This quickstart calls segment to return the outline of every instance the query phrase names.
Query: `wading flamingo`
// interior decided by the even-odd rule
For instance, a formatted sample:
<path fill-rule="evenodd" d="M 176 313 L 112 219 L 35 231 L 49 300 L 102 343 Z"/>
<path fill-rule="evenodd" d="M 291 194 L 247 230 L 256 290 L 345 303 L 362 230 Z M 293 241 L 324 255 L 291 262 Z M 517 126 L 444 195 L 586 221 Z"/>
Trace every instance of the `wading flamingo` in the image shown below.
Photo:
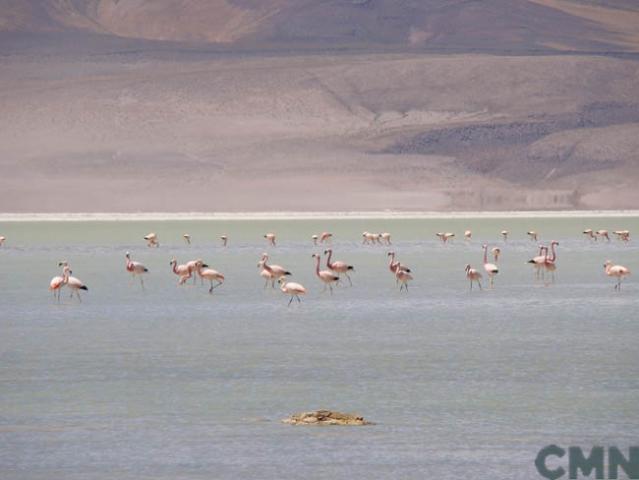
<path fill-rule="evenodd" d="M 332 257 L 332 249 L 328 249 L 323 252 L 328 255 L 326 264 L 329 269 L 336 273 L 337 273 L 339 277 L 342 273 L 348 278 L 350 286 L 352 286 L 352 281 L 348 273 L 350 271 L 354 271 L 354 267 L 351 265 L 349 265 L 342 261 L 331 261 Z"/>
<path fill-rule="evenodd" d="M 264 268 L 265 260 L 261 260 L 258 264 L 258 268 L 260 269 L 260 276 L 265 279 L 264 289 L 265 288 L 267 288 L 269 282 L 271 282 L 272 286 L 272 288 L 274 288 L 275 276 L 272 272 L 266 268 Z"/>
<path fill-rule="evenodd" d="M 539 245 L 539 250 L 538 255 L 530 259 L 527 263 L 534 265 L 535 271 L 535 278 L 539 279 L 542 267 L 545 265 L 548 249 L 549 248 L 542 245 Z"/>
<path fill-rule="evenodd" d="M 331 241 L 332 239 L 333 234 L 329 232 L 322 232 L 319 238 L 319 242 L 322 243 Z"/>
<path fill-rule="evenodd" d="M 372 244 L 381 243 L 380 238 L 380 234 L 376 233 L 373 233 L 366 231 L 362 233 L 363 240 L 362 244 Z"/>
<path fill-rule="evenodd" d="M 274 233 L 266 233 L 264 236 L 264 237 L 271 246 L 276 246 L 276 234 Z"/>
<path fill-rule="evenodd" d="M 314 234 L 313 236 L 312 234 L 313 245 L 316 246 L 317 246 L 318 242 L 318 235 Z"/>
<path fill-rule="evenodd" d="M 606 275 L 610 277 L 617 277 L 617 282 L 615 285 L 615 290 L 620 290 L 623 278 L 631 274 L 630 270 L 626 267 L 621 265 L 615 265 L 608 259 L 604 264 L 604 270 Z"/>
<path fill-rule="evenodd" d="M 191 243 L 191 235 L 187 233 L 186 233 L 182 235 L 186 243 L 190 245 Z"/>
<path fill-rule="evenodd" d="M 508 238 L 509 232 L 508 230 L 502 230 L 500 233 L 504 241 L 505 242 L 506 242 Z"/>
<path fill-rule="evenodd" d="M 390 251 L 387 255 L 389 258 L 389 269 L 390 271 L 396 279 L 396 283 L 399 283 L 399 279 L 397 278 L 396 273 L 399 267 L 400 268 L 407 273 L 411 273 L 411 271 L 407 266 L 401 265 L 399 261 L 395 261 L 395 255 L 396 255 L 394 251 Z"/>
<path fill-rule="evenodd" d="M 143 265 L 141 263 L 131 260 L 130 256 L 130 252 L 126 252 L 125 256 L 126 260 L 126 270 L 132 275 L 131 282 L 136 277 L 134 276 L 139 276 L 142 288 L 144 290 L 144 285 L 142 275 L 148 273 L 148 269 Z"/>
<path fill-rule="evenodd" d="M 473 268 L 472 268 L 470 264 L 467 264 L 465 268 L 466 276 L 467 278 L 470 282 L 470 291 L 472 291 L 473 287 L 473 282 L 475 282 L 476 281 L 481 291 L 482 287 L 480 279 L 482 278 L 482 276 L 480 272 Z"/>
<path fill-rule="evenodd" d="M 493 256 L 493 259 L 496 264 L 498 263 L 501 252 L 500 248 L 496 247 L 495 247 L 491 249 L 491 252 Z"/>
<path fill-rule="evenodd" d="M 551 273 L 551 280 L 553 284 L 555 281 L 556 261 L 557 257 L 555 248 L 559 245 L 559 242 L 553 240 L 550 245 L 550 255 L 548 255 L 548 251 L 546 251 L 546 255 L 545 260 L 543 266 L 545 270 Z"/>
<path fill-rule="evenodd" d="M 3 246 L 4 242 L 5 242 L 6 238 L 5 236 L 0 236 L 0 246 Z"/>
<path fill-rule="evenodd" d="M 59 267 L 63 267 L 62 275 L 53 277 L 50 282 L 49 290 L 53 292 L 54 299 L 56 297 L 59 304 L 60 300 L 60 296 L 62 287 L 66 284 L 66 279 L 68 275 L 70 270 L 66 262 L 59 262 L 58 265 Z"/>
<path fill-rule="evenodd" d="M 182 264 L 178 265 L 176 258 L 172 258 L 170 264 L 172 268 L 172 272 L 179 277 L 178 285 L 183 285 L 192 275 L 192 270 L 187 264 Z"/>
<path fill-rule="evenodd" d="M 484 249 L 484 253 L 483 260 L 484 268 L 489 278 L 490 289 L 494 287 L 494 277 L 498 274 L 499 270 L 497 266 L 492 263 L 488 263 L 487 254 L 488 247 L 485 243 L 482 247 Z"/>
<path fill-rule="evenodd" d="M 72 291 L 70 296 L 72 299 L 74 292 L 77 297 L 79 302 L 82 302 L 79 292 L 79 290 L 83 290 L 88 291 L 88 289 L 82 281 L 75 277 L 70 275 L 72 272 L 71 270 L 67 270 L 67 275 L 65 285 Z"/>
<path fill-rule="evenodd" d="M 472 237 L 472 232 L 471 230 L 467 230 L 464 232 L 464 236 L 466 241 L 470 241 Z"/>
<path fill-rule="evenodd" d="M 585 235 L 592 241 L 592 240 L 597 241 L 597 237 L 594 233 L 592 229 L 585 229 L 582 233 Z"/>
<path fill-rule="evenodd" d="M 267 262 L 269 258 L 268 253 L 263 253 L 260 261 L 257 266 L 262 270 L 267 270 L 267 272 L 271 274 L 271 282 L 274 289 L 274 282 L 285 276 L 291 275 L 291 272 L 287 270 L 283 267 L 279 265 L 268 265 Z M 263 278 L 267 278 L 261 271 L 260 274 Z"/>
<path fill-rule="evenodd" d="M 159 242 L 156 233 L 153 233 L 153 232 L 148 234 L 143 237 L 147 242 L 147 246 L 150 247 L 159 247 Z"/>
<path fill-rule="evenodd" d="M 399 262 L 397 268 L 395 275 L 397 280 L 400 284 L 400 293 L 404 289 L 408 292 L 408 282 L 413 280 L 412 275 L 405 270 Z"/>
<path fill-rule="evenodd" d="M 536 231 L 530 230 L 532 231 L 528 231 L 527 234 L 532 241 L 538 241 L 538 234 Z"/>
<path fill-rule="evenodd" d="M 228 240 L 228 236 L 226 235 L 221 235 L 220 238 L 222 242 L 222 246 L 225 247 L 227 246 Z"/>
<path fill-rule="evenodd" d="M 280 290 L 284 293 L 290 295 L 290 299 L 288 305 L 289 307 L 294 298 L 296 298 L 300 304 L 301 302 L 299 295 L 306 295 L 306 290 L 304 286 L 298 283 L 294 282 L 286 282 L 284 277 L 281 277 L 278 281 L 280 284 Z"/>
<path fill-rule="evenodd" d="M 455 234 L 451 232 L 439 232 L 435 234 L 437 235 L 436 236 L 440 238 L 440 239 L 445 245 L 448 241 L 448 240 L 453 238 L 454 236 L 455 238 Z"/>
<path fill-rule="evenodd" d="M 210 285 L 209 293 L 212 294 L 213 293 L 213 289 L 223 284 L 225 278 L 223 274 L 211 268 L 209 268 L 207 264 L 204 264 L 202 260 L 198 260 L 196 266 L 197 272 L 200 277 L 209 281 Z M 213 286 L 213 281 L 218 282 Z"/>
<path fill-rule="evenodd" d="M 391 244 L 391 234 L 388 232 L 382 232 L 379 237 L 384 244 L 388 246 L 392 245 Z"/>
<path fill-rule="evenodd" d="M 328 270 L 320 270 L 320 262 L 321 256 L 318 254 L 313 254 L 312 256 L 316 261 L 316 276 L 324 283 L 324 287 L 323 292 L 326 291 L 327 285 L 330 290 L 331 295 L 333 293 L 333 289 L 332 284 L 339 281 L 339 277 L 335 275 L 335 274 Z"/>
<path fill-rule="evenodd" d="M 186 262 L 186 266 L 190 273 L 195 272 L 197 268 L 197 264 L 198 260 L 197 259 Z M 195 285 L 197 281 L 197 277 L 194 275 L 189 274 L 189 275 L 180 282 L 180 284 L 182 284 L 192 276 L 193 280 L 193 285 Z M 203 286 L 203 279 L 201 279 L 201 283 Z"/>
<path fill-rule="evenodd" d="M 609 243 L 610 239 L 609 234 L 607 230 L 603 229 L 601 230 L 597 230 L 595 233 L 596 236 L 606 238 L 606 239 Z"/>
<path fill-rule="evenodd" d="M 617 230 L 619 231 L 614 231 L 613 234 L 615 234 L 620 241 L 628 242 L 630 239 L 630 231 L 628 230 Z M 0 243 L 1 245 L 1 240 Z"/>

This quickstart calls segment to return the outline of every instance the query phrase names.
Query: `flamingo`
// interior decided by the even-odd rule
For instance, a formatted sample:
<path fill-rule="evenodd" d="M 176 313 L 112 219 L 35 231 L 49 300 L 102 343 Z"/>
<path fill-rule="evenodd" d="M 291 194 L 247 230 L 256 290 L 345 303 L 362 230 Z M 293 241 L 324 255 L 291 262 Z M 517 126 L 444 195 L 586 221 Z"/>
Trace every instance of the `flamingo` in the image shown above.
<path fill-rule="evenodd" d="M 374 244 L 378 242 L 380 243 L 379 240 L 379 234 L 375 233 L 371 233 L 367 231 L 366 231 L 362 233 L 363 240 L 362 244 Z"/>
<path fill-rule="evenodd" d="M 58 266 L 63 268 L 62 276 L 56 276 L 51 279 L 50 283 L 49 290 L 53 292 L 54 299 L 56 297 L 59 304 L 60 300 L 60 295 L 62 287 L 66 284 L 66 278 L 70 270 L 66 262 L 59 262 Z"/>
<path fill-rule="evenodd" d="M 538 241 L 538 234 L 536 231 L 530 230 L 532 231 L 528 231 L 527 234 L 532 241 Z"/>
<path fill-rule="evenodd" d="M 497 265 L 501 253 L 501 249 L 497 247 L 495 247 L 491 249 L 491 252 L 493 256 L 494 261 Z"/>
<path fill-rule="evenodd" d="M 159 247 L 159 242 L 156 233 L 151 232 L 143 237 L 147 242 L 147 246 L 150 247 Z"/>
<path fill-rule="evenodd" d="M 400 268 L 406 272 L 411 274 L 411 270 L 407 267 L 403 265 L 401 265 L 399 261 L 395 262 L 395 255 L 396 255 L 394 251 L 390 251 L 387 255 L 389 258 L 389 269 L 390 271 L 396 279 L 396 283 L 399 283 L 399 280 L 396 275 L 398 268 Z"/>
<path fill-rule="evenodd" d="M 266 233 L 264 236 L 264 237 L 270 245 L 275 246 L 276 246 L 276 234 L 274 233 Z"/>
<path fill-rule="evenodd" d="M 604 270 L 606 275 L 610 277 L 615 277 L 618 279 L 615 285 L 615 290 L 620 290 L 623 278 L 631 274 L 630 270 L 626 267 L 621 265 L 615 265 L 608 259 L 604 264 Z"/>
<path fill-rule="evenodd" d="M 289 307 L 294 298 L 296 298 L 300 304 L 301 302 L 299 295 L 306 295 L 306 290 L 304 286 L 298 283 L 294 282 L 286 282 L 284 277 L 280 277 L 278 281 L 280 284 L 280 289 L 283 293 L 291 295 L 288 305 Z"/>
<path fill-rule="evenodd" d="M 397 280 L 400 284 L 400 293 L 404 289 L 408 292 L 408 282 L 413 280 L 412 275 L 406 270 L 402 266 L 398 261 L 397 268 L 395 275 Z"/>
<path fill-rule="evenodd" d="M 144 285 L 142 275 L 149 272 L 145 266 L 138 262 L 131 260 L 130 256 L 130 252 L 126 252 L 125 256 L 126 260 L 126 269 L 132 276 L 132 281 L 136 275 L 139 276 L 142 288 L 144 289 Z"/>
<path fill-rule="evenodd" d="M 467 230 L 464 232 L 464 236 L 466 241 L 470 241 L 472 237 L 472 232 L 471 230 Z"/>
<path fill-rule="evenodd" d="M 335 275 L 329 270 L 320 270 L 320 262 L 321 256 L 318 254 L 313 254 L 312 258 L 316 259 L 316 276 L 324 283 L 324 287 L 323 292 L 326 291 L 327 285 L 332 295 L 333 289 L 332 284 L 339 281 L 339 277 Z"/>
<path fill-rule="evenodd" d="M 448 240 L 454 237 L 455 235 L 454 233 L 450 232 L 439 232 L 435 234 L 437 235 L 436 236 L 440 238 L 444 244 L 446 244 Z"/>
<path fill-rule="evenodd" d="M 0 246 L 3 246 L 4 242 L 5 242 L 6 238 L 5 236 L 0 236 Z"/>
<path fill-rule="evenodd" d="M 545 264 L 548 248 L 542 245 L 539 245 L 539 250 L 538 255 L 529 260 L 527 263 L 534 265 L 535 271 L 535 277 L 538 279 L 540 275 L 541 269 Z"/>
<path fill-rule="evenodd" d="M 332 238 L 333 234 L 329 232 L 322 232 L 319 238 L 319 242 L 322 243 L 332 240 Z"/>
<path fill-rule="evenodd" d="M 496 264 L 488 263 L 487 258 L 487 253 L 488 247 L 485 243 L 482 247 L 484 250 L 484 254 L 483 259 L 484 269 L 488 275 L 490 284 L 490 288 L 494 288 L 494 276 L 498 274 L 499 270 Z"/>
<path fill-rule="evenodd" d="M 509 232 L 508 230 L 502 230 L 500 233 L 504 241 L 505 242 L 506 242 L 508 238 Z"/>
<path fill-rule="evenodd" d="M 332 249 L 328 249 L 324 251 L 325 256 L 327 253 L 328 255 L 326 264 L 328 268 L 339 275 L 344 274 L 348 278 L 350 286 L 352 286 L 352 281 L 348 273 L 350 271 L 354 271 L 354 267 L 351 265 L 349 265 L 342 261 L 331 261 L 332 257 Z"/>
<path fill-rule="evenodd" d="M 601 229 L 603 230 L 597 230 L 594 234 L 598 237 L 604 237 L 609 243 L 610 239 L 609 234 L 607 230 Z"/>
<path fill-rule="evenodd" d="M 543 266 L 545 270 L 551 272 L 551 280 L 554 284 L 555 279 L 556 263 L 556 257 L 557 259 L 555 247 L 559 245 L 559 242 L 553 240 L 550 245 L 550 256 L 548 256 L 548 250 L 546 250 L 546 254 L 545 259 Z"/>
<path fill-rule="evenodd" d="M 382 232 L 379 237 L 384 244 L 388 246 L 392 245 L 391 244 L 391 234 L 388 232 Z"/>
<path fill-rule="evenodd" d="M 592 240 L 597 241 L 597 237 L 594 233 L 592 229 L 585 229 L 582 233 L 585 235 L 592 241 Z"/>
<path fill-rule="evenodd" d="M 179 277 L 178 284 L 183 285 L 192 275 L 192 268 L 189 267 L 189 265 L 185 264 L 178 265 L 176 258 L 172 258 L 170 264 L 172 268 L 172 272 Z"/>
<path fill-rule="evenodd" d="M 313 245 L 316 246 L 317 246 L 318 239 L 318 235 L 314 234 L 313 236 L 312 234 Z"/>
<path fill-rule="evenodd" d="M 186 233 L 182 235 L 186 243 L 189 245 L 191 244 L 191 238 L 190 234 Z"/>
<path fill-rule="evenodd" d="M 221 235 L 220 238 L 222 241 L 222 246 L 225 247 L 227 246 L 228 240 L 228 236 L 224 234 L 225 235 Z"/>
<path fill-rule="evenodd" d="M 257 267 L 270 273 L 271 277 L 270 279 L 274 289 L 274 282 L 282 277 L 286 276 L 291 275 L 291 272 L 287 270 L 283 267 L 278 265 L 268 265 L 267 262 L 269 258 L 268 253 L 263 253 L 260 261 Z M 260 273 L 263 278 L 268 278 Z"/>
<path fill-rule="evenodd" d="M 482 287 L 480 279 L 482 278 L 482 277 L 481 273 L 477 270 L 473 268 L 472 268 L 470 264 L 467 264 L 465 268 L 466 276 L 469 279 L 470 283 L 470 291 L 472 291 L 473 286 L 473 282 L 476 281 L 480 289 L 482 291 Z"/>
<path fill-rule="evenodd" d="M 223 274 L 213 269 L 208 267 L 208 265 L 204 264 L 202 260 L 198 260 L 196 268 L 199 276 L 203 279 L 209 280 L 210 286 L 209 293 L 212 295 L 213 289 L 223 284 L 225 278 Z M 216 285 L 212 285 L 214 280 L 217 282 Z"/>
<path fill-rule="evenodd" d="M 193 272 L 197 270 L 197 265 L 198 259 L 189 261 L 185 264 L 186 266 L 189 270 L 189 272 Z M 186 278 L 180 279 L 182 280 L 180 284 L 182 284 L 192 277 L 190 273 Z M 197 277 L 193 275 L 193 285 L 195 285 L 197 281 Z M 203 286 L 203 279 L 201 279 L 201 283 Z"/>
<path fill-rule="evenodd" d="M 69 275 L 73 272 L 67 268 L 66 282 L 65 283 L 68 288 L 71 289 L 71 293 L 70 297 L 72 298 L 74 293 L 75 293 L 80 303 L 82 302 L 79 292 L 79 290 L 83 290 L 88 291 L 88 287 L 79 279 Z"/>
<path fill-rule="evenodd" d="M 266 261 L 265 260 L 261 260 L 258 264 L 258 268 L 260 268 L 260 276 L 265 279 L 264 289 L 265 288 L 267 288 L 269 281 L 271 282 L 272 286 L 272 288 L 274 288 L 275 276 L 270 270 L 264 267 L 264 265 Z"/>
<path fill-rule="evenodd" d="M 620 241 L 628 242 L 630 239 L 630 231 L 628 230 L 617 230 L 619 231 L 614 231 L 613 234 L 615 234 Z M 1 245 L 1 241 L 0 239 L 0 243 Z"/>

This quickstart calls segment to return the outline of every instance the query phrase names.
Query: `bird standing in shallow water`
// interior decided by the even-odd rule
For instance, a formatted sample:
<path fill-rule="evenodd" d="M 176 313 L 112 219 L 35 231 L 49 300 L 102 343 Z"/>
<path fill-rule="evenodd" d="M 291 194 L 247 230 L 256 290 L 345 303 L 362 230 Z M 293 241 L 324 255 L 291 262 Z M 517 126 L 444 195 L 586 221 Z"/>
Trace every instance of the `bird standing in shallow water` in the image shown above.
<path fill-rule="evenodd" d="M 626 267 L 621 265 L 615 265 L 608 259 L 604 264 L 604 270 L 606 275 L 612 277 L 617 277 L 617 282 L 615 285 L 615 290 L 621 290 L 621 284 L 623 279 L 631 274 L 630 270 Z"/>
<path fill-rule="evenodd" d="M 492 263 L 488 263 L 487 254 L 488 247 L 485 243 L 483 246 L 484 251 L 484 255 L 483 259 L 484 269 L 488 275 L 489 279 L 490 288 L 494 288 L 494 277 L 498 274 L 499 270 L 497 266 Z"/>

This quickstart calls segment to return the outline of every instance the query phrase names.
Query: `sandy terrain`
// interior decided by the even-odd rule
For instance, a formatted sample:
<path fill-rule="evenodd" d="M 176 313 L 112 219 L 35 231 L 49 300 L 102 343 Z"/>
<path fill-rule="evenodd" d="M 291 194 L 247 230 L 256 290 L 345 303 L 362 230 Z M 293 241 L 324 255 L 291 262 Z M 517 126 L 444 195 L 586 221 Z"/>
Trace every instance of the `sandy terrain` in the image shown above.
<path fill-rule="evenodd" d="M 22 7 L 0 16 L 0 145 L 1 212 L 110 211 L 379 210 L 387 209 L 426 210 L 636 208 L 639 200 L 635 184 L 639 178 L 639 55 L 633 54 L 633 23 L 618 20 L 630 7 L 621 0 L 606 11 L 605 22 L 580 29 L 580 21 L 592 22 L 593 6 L 564 0 L 521 2 L 522 13 L 555 12 L 553 19 L 574 28 L 572 38 L 513 41 L 513 50 L 535 47 L 535 54 L 493 54 L 494 44 L 478 51 L 437 52 L 437 41 L 420 51 L 405 33 L 418 27 L 407 25 L 387 33 L 388 39 L 370 38 L 368 48 L 317 48 L 323 42 L 309 33 L 306 47 L 281 49 L 287 33 L 276 27 L 283 12 L 302 26 L 304 15 L 290 13 L 289 2 L 272 0 L 253 10 L 249 0 L 226 3 L 223 12 L 251 11 L 215 30 L 225 44 L 193 44 L 117 38 L 133 35 L 128 17 L 141 14 L 123 3 L 96 2 L 81 15 L 65 16 L 60 6 L 72 7 L 75 2 L 12 2 Z M 152 13 L 159 24 L 145 26 L 137 36 L 154 39 L 162 24 L 162 1 Z M 560 41 L 578 51 L 565 52 L 542 45 Z M 461 13 L 481 18 L 492 11 L 462 8 Z M 242 43 L 265 37 L 278 44 Z M 585 51 L 604 47 L 617 49 L 606 54 Z M 181 39 L 178 28 L 169 40 Z M 357 21 L 370 21 L 368 12 Z M 391 3 L 382 1 L 379 13 Z"/>

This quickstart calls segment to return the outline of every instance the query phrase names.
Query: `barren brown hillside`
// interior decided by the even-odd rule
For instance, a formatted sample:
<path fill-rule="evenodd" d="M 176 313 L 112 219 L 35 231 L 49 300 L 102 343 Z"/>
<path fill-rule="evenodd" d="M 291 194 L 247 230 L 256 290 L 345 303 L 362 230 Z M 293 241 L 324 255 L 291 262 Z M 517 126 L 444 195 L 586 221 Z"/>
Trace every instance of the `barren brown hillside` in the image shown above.
<path fill-rule="evenodd" d="M 178 2 L 113 0 L 28 2 L 0 0 L 0 159 L 1 211 L 277 210 L 636 208 L 639 202 L 639 57 L 632 53 L 636 45 L 633 1 L 583 2 L 559 0 L 463 2 L 382 0 L 315 2 L 283 0 L 187 1 Z"/>

